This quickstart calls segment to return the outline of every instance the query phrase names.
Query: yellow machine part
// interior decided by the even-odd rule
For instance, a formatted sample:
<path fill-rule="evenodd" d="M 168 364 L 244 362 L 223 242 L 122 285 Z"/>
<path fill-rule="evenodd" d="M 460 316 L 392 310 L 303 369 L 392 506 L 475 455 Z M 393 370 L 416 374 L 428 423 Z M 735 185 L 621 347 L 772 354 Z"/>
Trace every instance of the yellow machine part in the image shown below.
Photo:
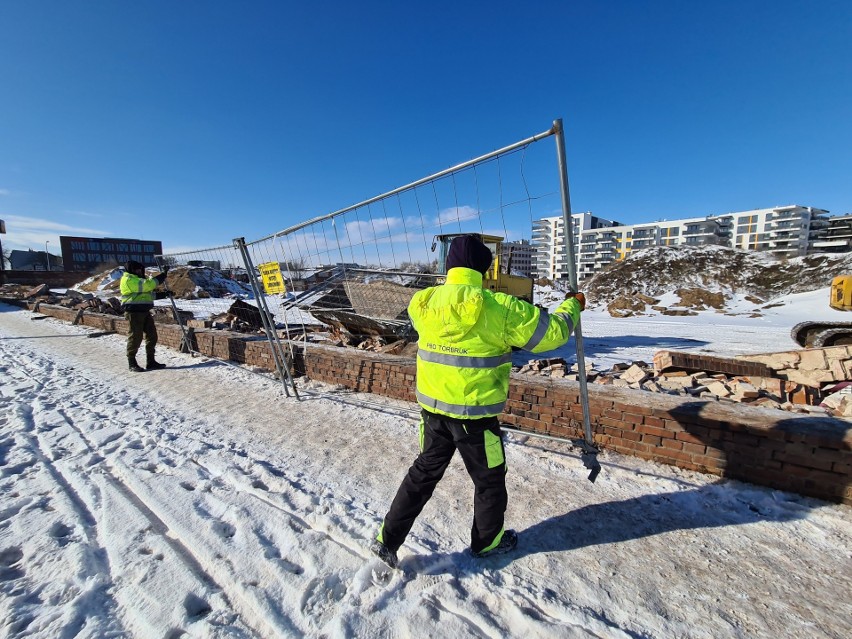
<path fill-rule="evenodd" d="M 483 279 L 483 288 L 493 291 L 505 293 L 533 303 L 533 279 L 528 277 L 512 275 L 504 271 L 502 252 L 503 237 L 490 235 L 478 235 L 484 244 L 490 249 L 494 258 L 490 267 Z M 446 273 L 445 262 L 451 241 L 456 237 L 464 234 L 443 234 L 436 236 L 436 241 L 440 241 L 442 249 L 439 260 L 440 272 Z"/>
<path fill-rule="evenodd" d="M 498 273 L 495 280 L 490 271 L 483 280 L 483 287 L 496 292 L 502 292 L 532 302 L 533 288 L 533 281 L 529 278 L 509 275 L 504 273 Z"/>
<path fill-rule="evenodd" d="M 831 289 L 830 306 L 838 310 L 848 311 L 852 311 L 852 275 L 842 275 L 834 278 L 832 282 Z"/>

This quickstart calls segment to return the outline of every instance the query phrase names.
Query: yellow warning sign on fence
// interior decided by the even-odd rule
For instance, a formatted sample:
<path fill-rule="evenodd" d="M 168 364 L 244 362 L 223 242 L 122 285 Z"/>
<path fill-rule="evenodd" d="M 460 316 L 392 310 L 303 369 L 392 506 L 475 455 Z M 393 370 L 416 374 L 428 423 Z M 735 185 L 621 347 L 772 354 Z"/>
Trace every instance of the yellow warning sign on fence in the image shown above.
<path fill-rule="evenodd" d="M 274 294 L 285 293 L 286 291 L 282 275 L 280 270 L 280 266 L 278 262 L 261 263 L 258 267 L 262 278 L 264 290 L 268 294 Z"/>

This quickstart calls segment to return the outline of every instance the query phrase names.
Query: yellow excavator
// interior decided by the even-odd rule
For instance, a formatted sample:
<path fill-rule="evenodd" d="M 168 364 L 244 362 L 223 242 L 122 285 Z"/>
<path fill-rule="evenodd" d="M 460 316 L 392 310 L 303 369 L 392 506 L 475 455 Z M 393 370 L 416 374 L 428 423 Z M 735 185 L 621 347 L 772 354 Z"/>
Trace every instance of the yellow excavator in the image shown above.
<path fill-rule="evenodd" d="M 504 238 L 492 235 L 476 234 L 491 251 L 494 257 L 492 264 L 483 279 L 483 288 L 508 294 L 525 300 L 532 303 L 533 299 L 533 280 L 529 277 L 511 274 L 511 255 L 504 261 L 502 246 Z M 460 233 L 435 235 L 431 251 L 435 251 L 437 245 L 440 248 L 437 267 L 439 273 L 446 273 L 446 260 L 452 240 L 456 237 L 469 234 Z"/>
<path fill-rule="evenodd" d="M 799 345 L 809 348 L 816 348 L 852 344 L 852 321 L 846 322 L 830 322 L 809 321 L 796 324 L 791 331 L 791 336 Z M 846 311 L 852 311 L 852 274 L 834 277 L 831 284 L 829 306 L 837 310 Z"/>

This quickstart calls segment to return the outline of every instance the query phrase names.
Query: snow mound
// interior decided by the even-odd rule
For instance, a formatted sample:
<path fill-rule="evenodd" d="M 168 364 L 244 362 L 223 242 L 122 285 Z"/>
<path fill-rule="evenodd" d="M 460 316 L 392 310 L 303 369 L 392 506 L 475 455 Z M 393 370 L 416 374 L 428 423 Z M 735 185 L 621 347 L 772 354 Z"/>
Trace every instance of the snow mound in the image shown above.
<path fill-rule="evenodd" d="M 582 284 L 582 288 L 590 300 L 598 304 L 608 304 L 619 297 L 628 294 L 641 294 L 657 298 L 679 289 L 702 289 L 710 293 L 722 293 L 726 298 L 750 295 L 768 301 L 789 294 L 807 292 L 828 287 L 834 277 L 852 271 L 852 254 L 820 254 L 788 259 L 780 259 L 765 253 L 716 246 L 680 247 L 652 247 L 635 252 L 623 261 L 615 262 Z"/>

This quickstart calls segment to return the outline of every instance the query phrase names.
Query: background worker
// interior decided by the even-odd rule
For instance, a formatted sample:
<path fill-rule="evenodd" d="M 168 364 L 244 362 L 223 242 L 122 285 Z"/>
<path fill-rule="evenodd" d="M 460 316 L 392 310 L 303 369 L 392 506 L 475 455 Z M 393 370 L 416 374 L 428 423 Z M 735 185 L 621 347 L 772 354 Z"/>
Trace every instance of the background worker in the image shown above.
<path fill-rule="evenodd" d="M 398 490 L 371 550 L 393 568 L 397 563 L 397 552 L 458 449 L 475 487 L 470 549 L 475 558 L 510 551 L 517 543 L 517 533 L 504 529 L 504 515 L 508 500 L 505 483 L 506 465 L 499 419 L 507 399 L 513 347 L 539 353 L 566 344 L 586 305 L 583 293 L 570 293 L 552 315 L 516 297 L 483 289 L 483 278 L 492 263 L 492 253 L 477 235 L 457 236 L 451 243 L 446 262 L 447 276 L 444 284 L 416 292 L 407 310 L 419 335 L 415 394 L 421 407 L 420 452 Z"/>
<path fill-rule="evenodd" d="M 162 369 L 165 365 L 155 360 L 155 349 L 158 337 L 154 320 L 150 312 L 154 305 L 154 290 L 165 281 L 169 266 L 164 267 L 162 272 L 154 277 L 146 277 L 144 265 L 137 261 L 131 260 L 126 263 L 120 283 L 121 303 L 129 324 L 126 350 L 130 372 L 143 372 L 136 360 L 136 355 L 144 337 L 147 357 L 146 366 L 147 370 Z"/>

